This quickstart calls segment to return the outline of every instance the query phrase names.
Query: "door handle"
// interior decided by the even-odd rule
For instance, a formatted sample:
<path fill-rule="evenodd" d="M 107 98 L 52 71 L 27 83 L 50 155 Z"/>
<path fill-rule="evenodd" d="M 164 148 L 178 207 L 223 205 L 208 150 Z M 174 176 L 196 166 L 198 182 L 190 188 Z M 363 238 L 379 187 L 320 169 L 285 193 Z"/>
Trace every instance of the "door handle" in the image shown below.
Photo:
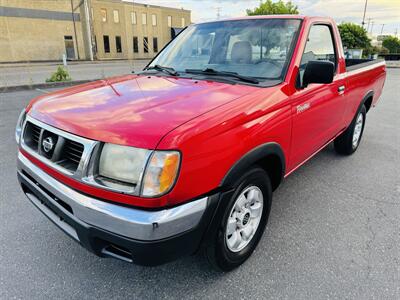
<path fill-rule="evenodd" d="M 338 87 L 338 92 L 339 94 L 343 94 L 345 90 L 345 86 L 343 85 Z"/>

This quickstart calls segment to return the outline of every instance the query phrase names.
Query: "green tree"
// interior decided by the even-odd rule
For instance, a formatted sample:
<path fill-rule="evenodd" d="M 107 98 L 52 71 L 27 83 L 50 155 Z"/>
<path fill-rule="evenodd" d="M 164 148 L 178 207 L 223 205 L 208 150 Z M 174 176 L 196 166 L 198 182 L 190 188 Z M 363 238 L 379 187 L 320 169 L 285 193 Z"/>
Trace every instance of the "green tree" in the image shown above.
<path fill-rule="evenodd" d="M 371 42 L 367 35 L 367 31 L 363 27 L 353 23 L 343 23 L 338 26 L 343 45 L 345 48 L 354 49 L 371 49 Z"/>
<path fill-rule="evenodd" d="M 299 14 L 299 12 L 296 6 L 290 1 L 286 2 L 282 0 L 276 1 L 278 2 L 274 2 L 271 0 L 264 0 L 266 1 L 260 3 L 260 5 L 252 10 L 251 9 L 247 9 L 246 11 L 248 16 L 259 15 L 265 15 L 286 14 Z"/>
<path fill-rule="evenodd" d="M 386 38 L 385 38 L 382 43 L 383 47 L 385 47 L 387 50 L 388 48 L 389 53 L 400 53 L 400 39 L 394 36 L 390 36 Z"/>

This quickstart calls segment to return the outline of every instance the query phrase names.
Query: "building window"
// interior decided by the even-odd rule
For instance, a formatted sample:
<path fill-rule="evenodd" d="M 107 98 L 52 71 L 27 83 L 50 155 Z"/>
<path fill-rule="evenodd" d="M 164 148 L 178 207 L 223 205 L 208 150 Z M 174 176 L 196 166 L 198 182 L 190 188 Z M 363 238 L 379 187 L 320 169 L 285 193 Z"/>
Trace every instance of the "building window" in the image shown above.
<path fill-rule="evenodd" d="M 106 53 L 110 53 L 110 49 L 109 36 L 105 35 L 104 37 L 103 35 L 104 51 Z"/>
<path fill-rule="evenodd" d="M 107 10 L 103 8 L 101 10 L 101 16 L 102 22 L 107 22 Z"/>
<path fill-rule="evenodd" d="M 152 14 L 152 26 L 157 26 L 157 16 L 154 14 Z"/>
<path fill-rule="evenodd" d="M 74 45 L 73 38 L 72 36 L 64 36 L 65 50 L 66 55 L 68 59 L 75 59 L 75 49 Z"/>
<path fill-rule="evenodd" d="M 131 22 L 134 26 L 135 25 L 137 24 L 136 13 L 137 12 L 131 12 Z"/>
<path fill-rule="evenodd" d="M 115 38 L 116 44 L 116 52 L 118 53 L 122 53 L 121 37 L 120 36 L 116 36 Z"/>
<path fill-rule="evenodd" d="M 185 20 L 182 16 L 181 21 L 181 27 L 184 28 L 185 26 Z"/>
<path fill-rule="evenodd" d="M 148 37 L 144 37 L 143 39 L 144 53 L 148 53 L 149 52 L 148 49 L 149 49 L 148 44 Z"/>
<path fill-rule="evenodd" d="M 147 25 L 147 17 L 146 13 L 142 13 L 142 25 Z"/>
<path fill-rule="evenodd" d="M 153 52 L 156 53 L 158 52 L 158 40 L 155 36 L 153 39 Z"/>
<path fill-rule="evenodd" d="M 134 53 L 138 53 L 139 52 L 138 37 L 133 37 L 133 51 Z"/>
<path fill-rule="evenodd" d="M 119 11 L 117 10 L 113 10 L 113 15 L 114 23 L 119 23 Z"/>
<path fill-rule="evenodd" d="M 172 27 L 172 16 L 168 16 L 168 27 Z"/>

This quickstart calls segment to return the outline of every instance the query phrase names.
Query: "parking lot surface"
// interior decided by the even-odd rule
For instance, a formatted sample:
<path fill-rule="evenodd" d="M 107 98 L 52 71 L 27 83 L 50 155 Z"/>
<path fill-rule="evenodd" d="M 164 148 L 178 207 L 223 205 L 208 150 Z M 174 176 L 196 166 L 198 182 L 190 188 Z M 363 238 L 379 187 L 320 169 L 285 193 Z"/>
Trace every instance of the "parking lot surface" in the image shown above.
<path fill-rule="evenodd" d="M 388 76 L 383 95 L 377 107 L 368 113 L 364 136 L 358 151 L 350 157 L 337 156 L 330 145 L 285 180 L 274 195 L 270 220 L 264 235 L 256 251 L 244 265 L 229 273 L 219 273 L 210 269 L 205 260 L 199 255 L 188 257 L 162 266 L 149 268 L 137 266 L 111 259 L 101 259 L 88 252 L 64 234 L 28 202 L 18 185 L 16 177 L 16 156 L 17 148 L 14 138 L 14 128 L 19 112 L 31 99 L 44 91 L 28 91 L 0 94 L 0 295 L 0 299 L 101 299 L 105 298 L 128 299 L 158 299 L 162 298 L 205 299 L 400 299 L 400 69 L 388 69 Z"/>

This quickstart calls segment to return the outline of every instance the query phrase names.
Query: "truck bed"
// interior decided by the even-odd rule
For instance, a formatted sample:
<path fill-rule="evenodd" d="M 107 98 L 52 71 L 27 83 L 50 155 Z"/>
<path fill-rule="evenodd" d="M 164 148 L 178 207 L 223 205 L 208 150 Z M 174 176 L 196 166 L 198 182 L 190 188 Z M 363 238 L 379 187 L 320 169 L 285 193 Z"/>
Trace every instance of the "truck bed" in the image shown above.
<path fill-rule="evenodd" d="M 383 61 L 382 59 L 345 59 L 346 69 L 348 71 L 356 70 L 357 69 L 370 65 L 377 63 L 379 63 Z"/>

